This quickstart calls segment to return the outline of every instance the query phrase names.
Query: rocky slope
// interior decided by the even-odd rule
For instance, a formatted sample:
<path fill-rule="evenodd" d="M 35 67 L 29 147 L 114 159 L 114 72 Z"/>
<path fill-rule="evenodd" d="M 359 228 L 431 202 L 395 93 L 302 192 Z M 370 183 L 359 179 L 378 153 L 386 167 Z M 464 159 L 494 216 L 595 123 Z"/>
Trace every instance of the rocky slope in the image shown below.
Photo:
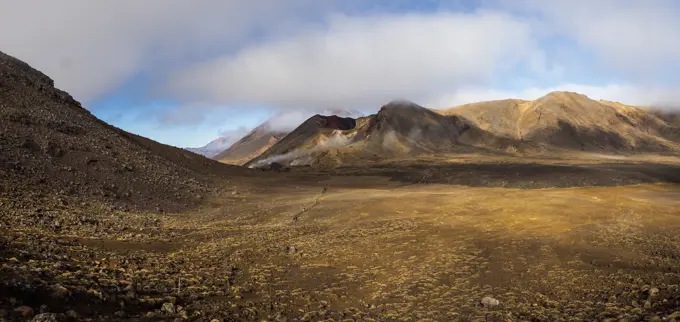
<path fill-rule="evenodd" d="M 184 150 L 161 144 L 116 128 L 96 118 L 68 94 L 55 88 L 50 78 L 13 57 L 0 53 L 0 151 L 0 180 L 2 184 L 0 195 L 15 200 L 27 200 L 21 196 L 29 194 L 77 197 L 89 200 L 95 199 L 105 204 L 120 204 L 132 208 L 174 210 L 185 207 L 199 196 L 209 194 L 214 190 L 211 177 L 218 175 L 231 175 L 242 171 Z"/>
<path fill-rule="evenodd" d="M 0 52 L 0 321 L 32 321 L 128 320 L 129 315 L 162 308 L 147 302 L 148 297 L 160 294 L 171 295 L 158 288 L 135 286 L 133 281 L 142 277 L 133 275 L 141 265 L 159 275 L 158 268 L 168 262 L 164 255 L 151 264 L 138 250 L 125 248 L 134 240 L 145 246 L 156 245 L 159 239 L 168 240 L 179 238 L 176 233 L 169 233 L 159 218 L 161 213 L 194 209 L 206 199 L 224 191 L 226 182 L 248 173 L 246 169 L 222 164 L 182 149 L 169 146 L 118 129 L 96 118 L 67 93 L 55 88 L 52 79 L 19 60 Z M 125 250 L 117 256 L 105 249 Z"/>

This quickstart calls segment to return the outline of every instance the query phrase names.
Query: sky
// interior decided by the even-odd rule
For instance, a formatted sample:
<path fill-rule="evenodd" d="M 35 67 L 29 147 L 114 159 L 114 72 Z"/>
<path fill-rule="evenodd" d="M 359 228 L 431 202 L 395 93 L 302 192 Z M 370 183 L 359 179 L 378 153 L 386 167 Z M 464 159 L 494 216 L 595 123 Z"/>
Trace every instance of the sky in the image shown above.
<path fill-rule="evenodd" d="M 0 50 L 23 60 L 53 78 L 56 86 L 70 93 L 97 117 L 125 130 L 179 147 L 199 147 L 219 136 L 245 132 L 274 115 L 296 114 L 303 119 L 319 111 L 350 109 L 369 114 L 394 99 L 407 99 L 429 108 L 444 108 L 477 101 L 510 98 L 535 99 L 555 90 L 577 91 L 594 99 L 605 99 L 630 104 L 676 108 L 680 106 L 680 1 L 670 0 L 487 0 L 467 1 L 445 0 L 285 0 L 96 0 L 0 0 Z"/>

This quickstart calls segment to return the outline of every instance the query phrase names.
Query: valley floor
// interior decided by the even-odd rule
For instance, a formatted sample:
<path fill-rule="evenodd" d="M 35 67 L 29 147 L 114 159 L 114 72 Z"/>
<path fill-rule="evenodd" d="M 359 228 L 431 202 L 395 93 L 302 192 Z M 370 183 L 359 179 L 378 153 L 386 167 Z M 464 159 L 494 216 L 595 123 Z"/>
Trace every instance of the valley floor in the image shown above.
<path fill-rule="evenodd" d="M 1 227 L 0 281 L 0 318 L 23 314 L 13 309 L 27 305 L 37 314 L 42 304 L 45 311 L 98 320 L 288 320 L 381 321 L 414 320 L 453 321 L 591 320 L 622 319 L 629 321 L 680 318 L 680 166 L 675 159 L 598 162 L 546 160 L 528 162 L 493 160 L 482 163 L 464 159 L 456 163 L 421 160 L 328 170 L 296 169 L 286 173 L 268 173 L 228 183 L 220 197 L 212 198 L 190 214 L 136 214 L 119 212 L 80 223 L 81 227 L 51 231 L 43 227 L 6 223 Z M 500 301 L 498 306 L 485 308 L 479 303 L 487 295 Z"/>

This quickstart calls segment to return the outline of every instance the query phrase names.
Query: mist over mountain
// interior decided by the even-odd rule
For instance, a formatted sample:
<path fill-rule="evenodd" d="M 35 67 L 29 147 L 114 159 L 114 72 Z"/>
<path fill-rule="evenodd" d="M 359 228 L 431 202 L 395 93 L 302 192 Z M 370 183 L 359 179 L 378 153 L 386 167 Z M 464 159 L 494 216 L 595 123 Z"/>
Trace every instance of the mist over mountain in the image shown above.
<path fill-rule="evenodd" d="M 276 115 L 259 125 L 233 144 L 212 156 L 216 160 L 230 164 L 241 165 L 260 155 L 287 135 L 305 121 L 314 112 L 298 111 L 291 112 L 283 112 Z M 334 115 L 350 117 L 359 117 L 363 115 L 360 111 L 345 109 L 331 109 L 320 111 L 321 115 Z"/>
<path fill-rule="evenodd" d="M 218 137 L 204 146 L 196 148 L 186 148 L 186 150 L 211 158 L 223 151 L 227 149 L 233 144 L 247 134 L 249 130 L 245 128 L 239 128 L 239 129 L 230 131 L 222 132 L 219 137 Z"/>

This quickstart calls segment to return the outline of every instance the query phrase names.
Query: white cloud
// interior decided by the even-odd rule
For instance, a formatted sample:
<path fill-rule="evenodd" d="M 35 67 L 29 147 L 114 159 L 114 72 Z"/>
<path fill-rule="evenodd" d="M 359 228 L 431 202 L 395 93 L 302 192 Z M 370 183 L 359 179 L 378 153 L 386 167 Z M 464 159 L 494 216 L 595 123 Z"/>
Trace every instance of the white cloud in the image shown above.
<path fill-rule="evenodd" d="M 176 0 L 62 0 L 0 0 L 0 50 L 20 58 L 55 79 L 56 84 L 87 104 L 97 97 L 108 94 L 135 75 L 149 71 L 151 85 L 165 89 L 163 99 L 181 98 L 177 109 L 148 119 L 196 125 L 216 118 L 199 116 L 201 103 L 233 110 L 242 102 L 288 111 L 333 108 L 377 108 L 391 99 L 406 98 L 430 106 L 448 106 L 465 102 L 512 97 L 535 98 L 555 89 L 564 89 L 631 104 L 671 105 L 680 102 L 678 73 L 680 69 L 680 4 L 673 0 L 551 0 L 481 0 L 496 10 L 467 13 L 447 12 L 447 2 L 443 0 L 438 13 L 403 13 L 409 1 L 373 4 L 360 0 L 329 2 L 310 0 L 207 0 L 199 2 Z M 573 84 L 599 72 L 590 70 L 580 55 L 583 50 L 595 53 L 602 64 L 611 67 L 601 79 L 611 80 L 613 85 L 587 86 Z M 486 89 L 504 79 L 514 81 L 511 87 L 528 86 L 525 90 L 510 92 Z M 570 41 L 548 44 L 540 42 L 557 33 L 580 45 L 575 47 Z M 170 84 L 158 84 L 167 75 Z M 676 85 L 666 82 L 675 76 Z M 541 15 L 525 14 L 527 9 Z M 350 16 L 340 14 L 349 11 L 355 14 Z M 285 127 L 298 121 L 290 119 Z M 579 79 L 568 79 L 578 73 Z"/>
<path fill-rule="evenodd" d="M 60 1 L 36 0 L 0 0 L 0 50 L 23 60 L 53 78 L 57 86 L 73 94 L 77 99 L 87 102 L 105 93 L 109 93 L 136 74 L 164 64 L 172 64 L 198 57 L 202 57 L 216 50 L 228 50 L 240 43 L 253 32 L 266 27 L 273 28 L 278 24 L 284 24 L 286 15 L 298 9 L 297 5 L 314 3 L 307 0 L 282 1 L 272 0 L 233 1 L 227 0 L 184 1 L 174 0 L 64 0 Z"/>
<path fill-rule="evenodd" d="M 444 94 L 436 98 L 423 102 L 422 105 L 429 108 L 437 109 L 441 109 L 471 103 L 483 101 L 500 100 L 510 98 L 516 98 L 525 99 L 526 95 L 522 92 L 517 93 L 508 91 L 498 90 L 480 87 L 463 87 L 452 93 Z"/>
<path fill-rule="evenodd" d="M 395 98 L 424 99 L 465 84 L 484 84 L 496 74 L 512 68 L 518 63 L 535 59 L 537 50 L 529 25 L 506 15 L 488 12 L 472 14 L 456 14 L 450 13 L 387 15 L 351 17 L 334 15 L 325 28 L 317 27 L 274 42 L 269 42 L 244 48 L 235 55 L 228 55 L 190 68 L 172 77 L 170 87 L 173 93 L 181 93 L 187 98 L 212 100 L 218 103 L 241 101 L 263 103 L 291 109 L 322 106 L 375 107 Z"/>
<path fill-rule="evenodd" d="M 290 132 L 314 114 L 301 110 L 293 110 L 287 112 L 276 115 L 267 121 L 267 125 L 269 130 L 273 131 Z"/>
<path fill-rule="evenodd" d="M 670 68 L 680 69 L 680 38 L 677 34 L 680 29 L 680 2 L 673 0 L 600 0 L 596 1 L 584 0 L 556 0 L 552 1 L 532 0 L 509 1 L 505 3 L 514 7 L 521 4 L 524 9 L 530 9 L 538 12 L 543 16 L 542 26 L 553 27 L 553 31 L 575 40 L 581 47 L 596 53 L 603 63 L 620 71 L 631 73 L 638 76 L 653 77 L 665 72 Z"/>

